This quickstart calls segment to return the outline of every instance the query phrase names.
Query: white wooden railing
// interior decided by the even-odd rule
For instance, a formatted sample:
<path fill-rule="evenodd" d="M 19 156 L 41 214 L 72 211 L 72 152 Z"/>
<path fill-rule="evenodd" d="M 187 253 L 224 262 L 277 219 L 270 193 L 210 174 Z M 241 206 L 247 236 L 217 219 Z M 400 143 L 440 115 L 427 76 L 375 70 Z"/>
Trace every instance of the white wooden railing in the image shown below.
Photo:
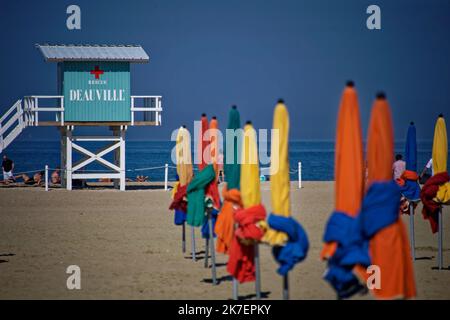
<path fill-rule="evenodd" d="M 56 96 L 26 96 L 23 101 L 24 107 L 24 120 L 26 124 L 30 126 L 39 126 L 39 112 L 55 112 L 55 121 L 60 123 L 62 127 L 64 124 L 64 96 L 54 95 Z M 42 106 L 40 100 L 45 99 L 58 99 L 58 106 L 54 107 Z"/>
<path fill-rule="evenodd" d="M 38 95 L 24 97 L 23 100 L 17 100 L 15 104 L 2 115 L 0 119 L 0 153 L 28 126 L 39 126 L 40 121 L 39 114 L 43 112 L 47 113 L 51 112 L 55 113 L 55 120 L 54 125 L 64 126 L 64 96 L 58 95 L 47 96 Z M 163 110 L 161 104 L 162 96 L 131 96 L 131 103 L 130 107 L 131 117 L 131 125 L 134 126 L 136 117 L 134 113 L 142 112 L 144 117 L 144 122 L 153 122 L 156 126 L 161 126 L 161 114 Z M 45 106 L 45 104 L 42 100 L 48 100 L 50 99 L 57 100 L 56 107 Z M 142 105 L 137 104 L 138 100 L 144 101 Z"/>
<path fill-rule="evenodd" d="M 2 152 L 21 132 L 25 126 L 23 121 L 23 117 L 22 100 L 18 100 L 0 119 L 0 152 Z"/>
<path fill-rule="evenodd" d="M 163 110 L 161 104 L 162 96 L 131 96 L 131 125 L 134 125 L 135 121 L 135 112 L 144 112 L 144 118 L 149 118 L 153 120 L 157 126 L 161 125 L 161 113 Z M 143 100 L 143 106 L 137 105 L 136 100 Z"/>

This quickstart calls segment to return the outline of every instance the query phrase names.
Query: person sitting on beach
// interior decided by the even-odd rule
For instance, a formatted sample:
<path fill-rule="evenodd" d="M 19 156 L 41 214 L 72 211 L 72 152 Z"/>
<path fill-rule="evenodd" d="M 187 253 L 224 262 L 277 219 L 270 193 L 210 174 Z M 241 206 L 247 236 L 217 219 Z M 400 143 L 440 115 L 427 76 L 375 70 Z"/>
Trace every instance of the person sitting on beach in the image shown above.
<path fill-rule="evenodd" d="M 138 175 L 136 177 L 136 182 L 144 182 L 148 181 L 148 176 Z"/>
<path fill-rule="evenodd" d="M 61 183 L 61 179 L 59 171 L 60 171 L 60 169 L 58 166 L 55 171 L 52 172 L 51 177 L 51 183 L 54 184 L 59 184 Z"/>
<path fill-rule="evenodd" d="M 38 172 L 34 174 L 33 177 L 29 177 L 28 175 L 24 174 L 19 175 L 14 177 L 16 179 L 21 179 L 23 180 L 25 185 L 34 185 L 38 186 L 43 182 L 42 179 L 42 178 L 45 173 L 43 172 Z"/>
<path fill-rule="evenodd" d="M 405 170 L 406 170 L 406 163 L 403 159 L 402 161 L 402 156 L 401 154 L 397 154 L 396 156 L 396 160 L 393 164 L 392 168 L 393 174 L 393 179 L 396 180 L 400 178 Z"/>
<path fill-rule="evenodd" d="M 8 158 L 6 154 L 4 154 L 3 157 L 2 165 L 3 175 L 3 179 L 5 183 L 14 182 L 13 170 L 14 168 L 14 162 L 10 159 Z"/>

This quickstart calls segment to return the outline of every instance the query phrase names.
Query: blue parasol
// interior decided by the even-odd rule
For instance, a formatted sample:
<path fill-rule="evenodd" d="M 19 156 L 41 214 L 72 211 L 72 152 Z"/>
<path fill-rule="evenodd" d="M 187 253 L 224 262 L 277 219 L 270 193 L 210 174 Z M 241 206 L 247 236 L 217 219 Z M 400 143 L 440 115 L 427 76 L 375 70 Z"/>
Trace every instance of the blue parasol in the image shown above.
<path fill-rule="evenodd" d="M 405 152 L 406 170 L 408 170 L 416 172 L 417 170 L 417 147 L 416 134 L 416 130 L 415 126 L 413 122 L 411 122 L 407 132 L 407 135 L 405 148 Z"/>

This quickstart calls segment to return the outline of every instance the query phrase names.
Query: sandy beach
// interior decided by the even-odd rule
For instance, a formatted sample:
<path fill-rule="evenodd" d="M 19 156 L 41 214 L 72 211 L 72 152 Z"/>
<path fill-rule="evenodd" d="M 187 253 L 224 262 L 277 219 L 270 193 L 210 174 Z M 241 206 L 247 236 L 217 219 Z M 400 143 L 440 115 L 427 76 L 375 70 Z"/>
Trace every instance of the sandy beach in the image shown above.
<path fill-rule="evenodd" d="M 189 254 L 190 243 L 188 238 L 186 255 L 181 252 L 181 228 L 173 225 L 173 213 L 167 209 L 170 201 L 170 193 L 153 184 L 144 189 L 122 192 L 110 189 L 68 191 L 60 189 L 53 189 L 46 193 L 43 188 L 0 188 L 0 299 L 230 299 L 232 283 L 226 272 L 226 256 L 217 254 L 219 286 L 213 286 L 209 283 L 211 275 L 210 269 L 205 269 L 203 259 L 204 241 L 197 229 L 197 249 L 200 259 L 196 262 L 192 261 Z M 294 215 L 304 226 L 309 236 L 310 246 L 308 258 L 290 273 L 290 289 L 291 299 L 335 299 L 335 293 L 321 277 L 327 265 L 319 259 L 324 224 L 333 208 L 333 182 L 305 182 L 300 191 L 293 182 L 291 189 Z M 415 220 L 417 256 L 414 266 L 419 299 L 450 299 L 450 272 L 448 267 L 450 263 L 450 208 L 444 208 L 444 264 L 446 270 L 439 271 L 434 269 L 437 264 L 437 235 L 432 235 L 427 221 L 423 220 L 419 205 Z M 262 280 L 262 289 L 265 299 L 281 299 L 281 279 L 275 272 L 277 266 L 271 255 L 270 247 L 261 246 Z M 70 265 L 78 265 L 81 269 L 81 290 L 68 290 L 66 286 L 66 268 Z M 254 293 L 254 283 L 239 286 L 239 295 L 244 298 L 252 298 Z M 270 184 L 262 183 L 263 202 L 270 211 Z M 355 297 L 355 299 L 371 299 L 369 295 Z M 403 216 L 407 226 L 409 217 Z"/>

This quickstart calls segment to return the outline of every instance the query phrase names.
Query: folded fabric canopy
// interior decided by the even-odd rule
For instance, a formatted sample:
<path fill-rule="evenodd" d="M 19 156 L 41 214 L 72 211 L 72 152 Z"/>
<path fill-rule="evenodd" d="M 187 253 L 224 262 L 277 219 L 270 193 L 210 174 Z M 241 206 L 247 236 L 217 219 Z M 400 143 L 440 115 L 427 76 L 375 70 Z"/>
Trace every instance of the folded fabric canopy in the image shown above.
<path fill-rule="evenodd" d="M 178 210 L 186 213 L 187 211 L 187 204 L 186 200 L 187 192 L 187 185 L 180 186 L 180 184 L 176 189 L 173 200 L 169 208 L 169 210 Z"/>
<path fill-rule="evenodd" d="M 191 147 L 190 145 L 191 141 L 189 131 L 183 126 L 178 129 L 176 143 L 176 168 L 179 181 L 175 185 L 173 191 L 173 200 L 169 208 L 171 210 L 175 210 L 174 221 L 175 225 L 183 225 L 186 220 L 187 205 L 186 196 L 187 186 L 193 178 L 193 171 L 191 153 Z"/>
<path fill-rule="evenodd" d="M 205 190 L 208 184 L 215 179 L 215 172 L 212 164 L 207 166 L 201 171 L 197 173 L 189 184 L 187 190 L 187 198 L 188 202 L 187 211 L 187 223 L 192 226 L 197 227 L 202 225 L 205 221 Z"/>
<path fill-rule="evenodd" d="M 206 197 L 212 201 L 213 208 L 218 211 L 221 205 L 220 197 L 218 189 L 218 158 L 219 154 L 218 143 L 218 122 L 216 118 L 217 117 L 213 117 L 210 123 L 209 128 L 205 134 L 205 139 L 210 142 L 203 151 L 203 155 L 207 157 L 206 162 L 212 164 L 214 169 L 215 175 L 215 179 L 207 186 L 206 191 Z"/>
<path fill-rule="evenodd" d="M 233 137 L 226 135 L 224 155 L 224 171 L 226 186 L 222 188 L 223 204 L 217 219 L 215 230 L 217 237 L 216 251 L 227 254 L 232 242 L 234 231 L 234 217 L 235 207 L 238 208 L 242 207 L 241 197 L 239 189 L 240 185 L 240 167 L 238 159 L 238 139 L 236 134 L 232 136 Z M 240 128 L 240 115 L 235 105 L 229 111 L 227 130 L 231 130 L 235 133 Z"/>
<path fill-rule="evenodd" d="M 405 148 L 405 155 L 406 169 L 403 173 L 401 177 L 397 181 L 398 185 L 400 186 L 400 190 L 403 196 L 407 199 L 411 201 L 418 201 L 420 198 L 420 186 L 418 182 L 419 177 L 417 173 L 417 153 L 416 130 L 415 126 L 412 121 L 408 128 L 406 141 Z M 409 210 L 405 211 L 409 214 Z"/>
<path fill-rule="evenodd" d="M 415 172 L 417 171 L 417 145 L 416 132 L 416 128 L 413 122 L 411 122 L 408 128 L 406 141 L 405 148 L 405 154 L 406 170 L 412 171 Z"/>
<path fill-rule="evenodd" d="M 273 130 L 278 136 L 278 141 L 274 139 L 271 144 L 271 160 L 270 179 L 271 191 L 272 213 L 283 217 L 291 217 L 290 196 L 290 182 L 289 171 L 288 148 L 289 126 L 289 115 L 286 107 L 282 101 L 279 101 L 275 107 L 273 122 Z M 272 246 L 276 245 L 280 246 L 286 244 L 288 240 L 288 235 L 284 232 L 269 228 L 262 240 Z"/>
<path fill-rule="evenodd" d="M 372 292 L 376 298 L 386 299 L 411 298 L 416 295 L 416 290 L 408 236 L 402 221 L 398 215 L 398 208 L 400 200 L 400 189 L 393 191 L 385 202 L 392 201 L 397 203 L 397 213 L 396 220 L 375 233 L 370 239 L 369 250 L 372 264 L 379 267 L 381 286 L 372 288 Z M 369 190 L 366 197 L 370 195 L 371 190 L 375 187 L 379 188 L 377 197 L 387 196 L 380 187 L 392 185 L 392 173 L 391 169 L 393 161 L 394 145 L 394 138 L 390 107 L 384 95 L 380 93 L 375 101 L 372 110 L 369 127 L 367 147 L 368 177 Z M 377 210 L 379 219 L 384 219 L 392 214 L 387 208 L 377 207 L 375 204 L 366 209 Z M 360 272 L 366 281 L 370 275 L 365 272 Z"/>
<path fill-rule="evenodd" d="M 328 260 L 328 267 L 324 277 L 333 287 L 340 298 L 345 298 L 363 289 L 354 273 L 352 272 L 353 266 L 344 263 L 344 258 L 347 252 L 352 250 L 348 240 L 352 232 L 352 226 L 359 213 L 362 201 L 364 189 L 364 169 L 362 135 L 357 93 L 351 80 L 344 89 L 340 103 L 337 122 L 335 152 L 335 210 L 331 215 L 325 228 L 324 239 L 325 243 L 320 258 Z M 365 254 L 361 253 L 360 263 L 364 263 Z"/>
<path fill-rule="evenodd" d="M 446 125 L 444 117 L 440 114 L 436 122 L 433 143 L 432 155 L 433 163 L 433 168 L 434 174 L 438 174 L 442 172 L 447 172 L 448 145 Z"/>
<path fill-rule="evenodd" d="M 447 204 L 450 200 L 450 179 L 447 170 L 448 147 L 447 132 L 444 118 L 441 114 L 436 121 L 434 134 L 432 154 L 434 176 L 427 180 L 421 191 L 421 199 L 423 204 L 423 208 L 422 212 L 424 219 L 428 219 L 433 233 L 438 232 L 438 212 L 442 204 Z"/>
<path fill-rule="evenodd" d="M 181 186 L 186 186 L 192 179 L 193 175 L 193 171 L 191 151 L 191 139 L 189 131 L 184 127 L 180 127 L 177 134 L 176 143 L 176 158 L 177 164 L 176 164 L 179 181 Z"/>
<path fill-rule="evenodd" d="M 235 213 L 234 221 L 237 225 L 229 252 L 229 260 L 227 266 L 227 271 L 236 279 L 240 282 L 255 281 L 255 273 L 254 256 L 255 258 L 254 244 L 261 239 L 265 231 L 264 224 L 260 224 L 265 220 L 266 213 L 264 208 L 261 204 L 260 184 L 259 175 L 259 166 L 256 135 L 256 132 L 251 124 L 247 123 L 244 128 L 244 139 L 242 148 L 241 169 L 240 176 L 241 196 L 243 207 Z"/>
<path fill-rule="evenodd" d="M 441 195 L 441 201 L 435 201 L 439 191 L 442 187 L 447 188 L 444 186 L 448 185 L 448 181 L 450 180 L 450 175 L 446 172 L 440 172 L 431 177 L 425 184 L 422 188 L 420 196 L 423 204 L 423 208 L 422 212 L 424 219 L 429 220 L 432 233 L 438 232 L 438 213 L 442 203 L 442 200 L 445 201 L 445 195 L 443 198 Z"/>
<path fill-rule="evenodd" d="M 204 154 L 204 152 L 207 147 L 209 142 L 208 142 L 206 133 L 208 129 L 208 120 L 206 114 L 203 113 L 201 117 L 198 140 L 198 144 L 196 149 L 195 150 L 197 154 L 197 166 L 199 171 L 206 167 L 207 163 Z"/>
<path fill-rule="evenodd" d="M 284 276 L 298 263 L 306 258 L 309 247 L 309 243 L 306 233 L 300 224 L 291 216 L 290 197 L 289 154 L 288 146 L 289 144 L 289 115 L 286 107 L 283 101 L 279 100 L 274 110 L 273 129 L 275 133 L 278 133 L 278 141 L 272 138 L 271 147 L 271 176 L 270 180 L 272 205 L 272 212 L 268 220 L 269 228 L 264 237 L 263 241 L 273 246 L 272 253 L 279 266 L 277 271 L 280 275 Z"/>

